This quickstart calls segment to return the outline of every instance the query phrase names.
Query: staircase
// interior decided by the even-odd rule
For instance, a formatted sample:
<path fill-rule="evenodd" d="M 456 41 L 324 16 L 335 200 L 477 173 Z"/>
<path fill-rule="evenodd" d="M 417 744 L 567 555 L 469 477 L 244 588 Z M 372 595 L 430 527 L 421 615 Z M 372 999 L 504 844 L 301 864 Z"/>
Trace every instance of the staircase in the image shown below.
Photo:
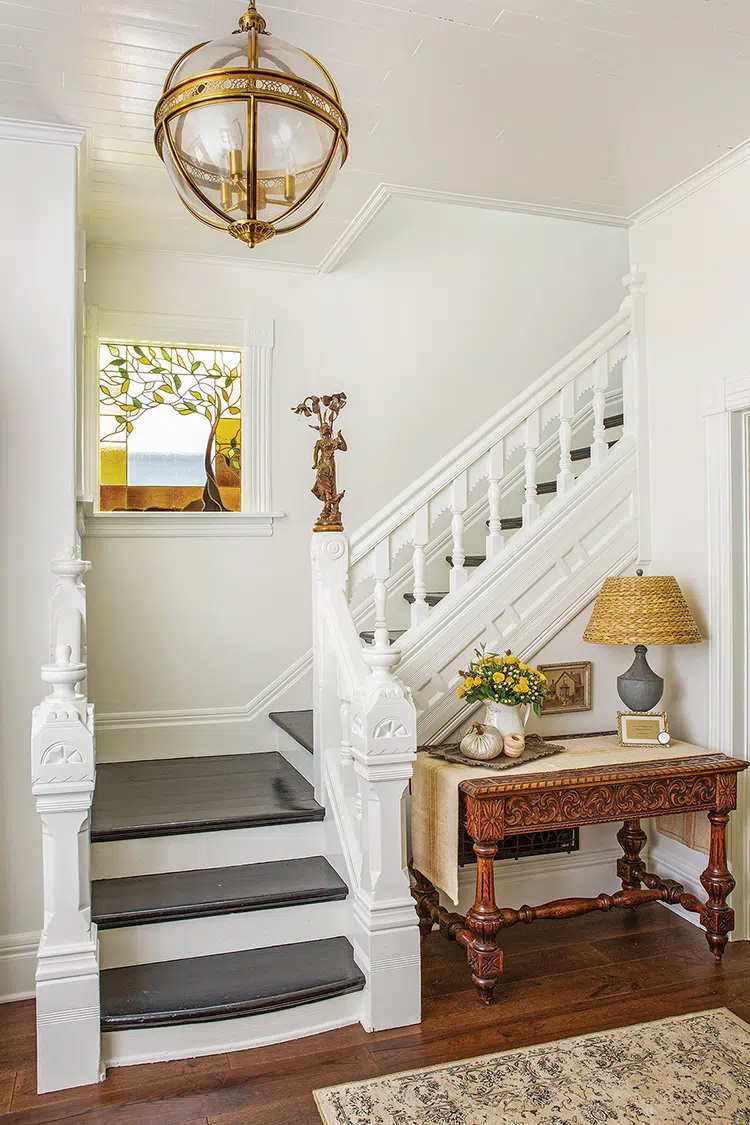
<path fill-rule="evenodd" d="M 458 669 L 477 644 L 510 647 L 527 660 L 592 598 L 604 578 L 633 562 L 643 546 L 638 519 L 646 484 L 641 294 L 635 280 L 620 312 L 352 536 L 329 532 L 312 536 L 313 604 L 312 701 L 270 711 L 267 727 L 278 739 L 222 755 L 217 733 L 207 727 L 205 756 L 101 763 L 94 770 L 94 713 L 86 697 L 85 564 L 76 553 L 55 563 L 50 611 L 51 662 L 41 672 L 52 691 L 33 714 L 33 788 L 44 827 L 45 917 L 37 974 L 39 1091 L 95 1082 L 109 1065 L 194 1056 L 281 1041 L 360 1021 L 369 1030 L 415 1023 L 420 1019 L 419 935 L 406 872 L 404 801 L 418 742 L 440 741 L 468 715 L 457 698 Z"/>

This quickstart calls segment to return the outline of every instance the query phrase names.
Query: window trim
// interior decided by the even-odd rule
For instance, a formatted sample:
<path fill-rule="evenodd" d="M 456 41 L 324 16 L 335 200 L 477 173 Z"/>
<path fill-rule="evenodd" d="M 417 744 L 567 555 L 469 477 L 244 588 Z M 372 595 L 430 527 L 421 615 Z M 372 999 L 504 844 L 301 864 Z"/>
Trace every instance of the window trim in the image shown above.
<path fill-rule="evenodd" d="M 84 345 L 83 432 L 83 496 L 78 498 L 85 535 L 96 537 L 159 537 L 272 536 L 274 521 L 284 515 L 273 510 L 271 472 L 272 398 L 271 394 L 275 326 L 273 319 L 261 324 L 230 318 L 191 317 L 131 311 L 110 311 L 90 305 L 86 308 Z M 239 350 L 243 355 L 241 441 L 248 454 L 242 457 L 242 511 L 223 513 L 167 512 L 102 512 L 98 510 L 99 490 L 99 354 L 101 341 L 136 342 L 140 344 L 226 348 Z"/>

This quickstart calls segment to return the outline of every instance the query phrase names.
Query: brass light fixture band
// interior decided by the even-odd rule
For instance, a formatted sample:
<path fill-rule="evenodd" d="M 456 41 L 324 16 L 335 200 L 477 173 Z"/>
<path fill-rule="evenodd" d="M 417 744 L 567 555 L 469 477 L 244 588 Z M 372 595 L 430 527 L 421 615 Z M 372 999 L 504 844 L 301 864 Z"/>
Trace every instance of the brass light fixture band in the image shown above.
<path fill-rule="evenodd" d="M 265 101 L 274 101 L 295 106 L 318 117 L 344 135 L 348 134 L 348 121 L 342 108 L 320 88 L 302 79 L 279 76 L 277 72 L 260 70 L 251 72 L 239 67 L 192 76 L 176 86 L 160 99 L 155 111 L 154 119 L 157 129 L 171 116 L 194 106 L 227 99 L 236 100 L 258 94 Z"/>

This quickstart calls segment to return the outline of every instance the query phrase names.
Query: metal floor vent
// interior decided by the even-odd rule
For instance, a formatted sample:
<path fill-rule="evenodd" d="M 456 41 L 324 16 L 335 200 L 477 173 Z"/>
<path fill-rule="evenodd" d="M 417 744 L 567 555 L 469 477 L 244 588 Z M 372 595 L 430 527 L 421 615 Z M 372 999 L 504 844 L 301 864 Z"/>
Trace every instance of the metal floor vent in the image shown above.
<path fill-rule="evenodd" d="M 518 859 L 527 856 L 569 853 L 579 850 L 579 828 L 569 828 L 508 835 L 499 845 L 496 860 Z M 462 825 L 459 825 L 459 867 L 476 863 L 476 857 L 473 850 L 473 843 Z"/>

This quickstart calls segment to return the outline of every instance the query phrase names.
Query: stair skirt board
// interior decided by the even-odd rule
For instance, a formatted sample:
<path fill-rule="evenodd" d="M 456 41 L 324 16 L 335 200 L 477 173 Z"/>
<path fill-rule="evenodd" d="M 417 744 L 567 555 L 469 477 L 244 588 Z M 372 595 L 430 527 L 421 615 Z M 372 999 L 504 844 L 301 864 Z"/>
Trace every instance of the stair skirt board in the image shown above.
<path fill-rule="evenodd" d="M 102 1033 L 102 1058 L 106 1066 L 125 1066 L 153 1062 L 191 1058 L 237 1051 L 295 1040 L 359 1023 L 363 1012 L 363 992 L 355 992 L 291 1008 L 257 1015 L 204 1023 Z"/>
<path fill-rule="evenodd" d="M 265 827 L 189 833 L 96 843 L 92 845 L 92 879 L 104 879 L 257 863 L 322 855 L 330 858 L 340 850 L 331 823 L 318 821 Z"/>
<path fill-rule="evenodd" d="M 285 945 L 335 937 L 351 932 L 351 908 L 347 901 L 324 902 L 168 922 L 99 930 L 101 966 L 103 970 L 132 965 L 168 961 L 179 951 L 179 959 L 261 948 L 277 944 L 282 937 Z"/>

